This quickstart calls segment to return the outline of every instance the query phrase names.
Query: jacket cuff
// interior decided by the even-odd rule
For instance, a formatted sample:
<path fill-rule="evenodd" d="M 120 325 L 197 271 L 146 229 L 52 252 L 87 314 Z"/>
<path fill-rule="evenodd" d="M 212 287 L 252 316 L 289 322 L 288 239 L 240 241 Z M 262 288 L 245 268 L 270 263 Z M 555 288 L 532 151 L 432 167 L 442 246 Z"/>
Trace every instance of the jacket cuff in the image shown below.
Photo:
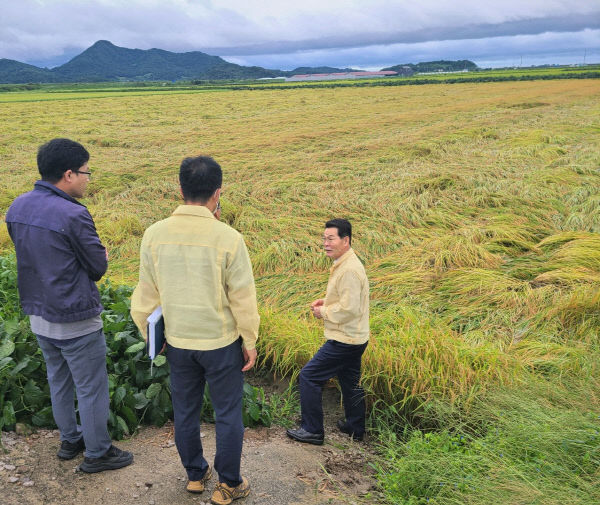
<path fill-rule="evenodd" d="M 256 345 L 256 342 L 257 338 L 255 337 L 246 337 L 242 335 L 241 335 L 243 342 L 243 348 L 249 351 L 255 349 Z"/>

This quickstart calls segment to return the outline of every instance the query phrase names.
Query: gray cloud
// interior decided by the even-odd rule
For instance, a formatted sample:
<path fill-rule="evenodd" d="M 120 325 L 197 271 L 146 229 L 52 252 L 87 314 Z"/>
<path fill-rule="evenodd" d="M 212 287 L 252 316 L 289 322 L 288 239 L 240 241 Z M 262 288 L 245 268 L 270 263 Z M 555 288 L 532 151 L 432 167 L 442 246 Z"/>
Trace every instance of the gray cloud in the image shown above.
<path fill-rule="evenodd" d="M 576 33 L 546 33 L 535 35 L 510 36 L 490 38 L 442 41 L 430 41 L 411 44 L 407 43 L 369 46 L 365 47 L 299 51 L 289 54 L 247 55 L 238 55 L 227 57 L 228 61 L 244 65 L 258 65 L 285 70 L 290 70 L 299 66 L 347 66 L 355 68 L 378 69 L 402 63 L 413 63 L 445 59 L 470 59 L 482 67 L 496 66 L 533 65 L 553 63 L 561 64 L 582 63 L 585 54 L 587 62 L 600 62 L 600 30 L 584 30 Z"/>
<path fill-rule="evenodd" d="M 312 49 L 320 49 L 347 48 L 374 45 L 382 45 L 403 43 L 408 44 L 430 41 L 440 41 L 489 38 L 509 36 L 539 34 L 549 32 L 577 32 L 587 28 L 600 28 L 600 9 L 596 16 L 591 19 L 587 16 L 575 14 L 563 17 L 550 17 L 541 19 L 529 20 L 509 21 L 493 25 L 489 24 L 454 26 L 437 26 L 411 31 L 405 31 L 389 33 L 374 33 L 364 32 L 359 35 L 353 34 L 339 34 L 307 40 L 295 41 L 288 41 L 284 40 L 241 46 L 210 47 L 215 54 L 224 55 L 246 55 L 287 53 Z"/>
<path fill-rule="evenodd" d="M 419 59 L 421 55 L 451 55 L 455 58 L 469 57 L 477 46 L 488 51 L 480 58 L 491 57 L 499 50 L 511 50 L 509 39 L 519 45 L 519 37 L 532 36 L 529 42 L 542 41 L 547 32 L 566 35 L 547 38 L 554 52 L 578 51 L 584 42 L 591 48 L 600 47 L 600 4 L 584 0 L 505 0 L 494 4 L 477 0 L 458 0 L 452 3 L 441 0 L 421 0 L 417 2 L 398 0 L 307 0 L 294 4 L 282 0 L 276 3 L 253 0 L 23 0 L 3 5 L 0 21 L 0 57 L 52 66 L 63 63 L 101 38 L 120 46 L 145 49 L 156 47 L 178 52 L 197 50 L 222 56 L 227 59 L 274 68 L 289 68 L 301 65 L 319 65 L 326 61 L 335 66 L 366 65 L 372 67 L 383 61 L 391 64 Z"/>

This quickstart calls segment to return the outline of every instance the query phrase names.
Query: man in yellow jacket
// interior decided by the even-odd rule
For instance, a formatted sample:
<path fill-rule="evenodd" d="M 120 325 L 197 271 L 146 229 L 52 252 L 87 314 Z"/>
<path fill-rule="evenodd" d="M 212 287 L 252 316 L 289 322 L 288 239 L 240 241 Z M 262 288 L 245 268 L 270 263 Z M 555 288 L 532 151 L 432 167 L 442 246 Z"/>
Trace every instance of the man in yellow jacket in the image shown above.
<path fill-rule="evenodd" d="M 219 482 L 211 499 L 212 503 L 226 505 L 249 494 L 248 480 L 240 475 L 240 469 L 243 438 L 242 407 L 243 373 L 254 366 L 256 358 L 255 343 L 258 335 L 259 321 L 254 280 L 247 248 L 240 233 L 219 220 L 222 171 L 218 163 L 208 156 L 183 159 L 180 169 L 179 178 L 184 204 L 179 206 L 171 216 L 150 226 L 144 234 L 141 244 L 139 282 L 132 296 L 131 307 L 132 318 L 146 338 L 147 317 L 160 305 L 164 316 L 177 449 L 189 479 L 187 491 L 201 493 L 213 473 L 203 455 L 199 423 L 205 385 L 208 383 L 216 421 L 216 451 L 214 467 L 218 474 Z"/>
<path fill-rule="evenodd" d="M 302 419 L 300 428 L 286 430 L 288 436 L 298 441 L 318 445 L 323 444 L 324 438 L 322 400 L 322 388 L 325 382 L 334 376 L 338 377 L 342 392 L 345 415 L 337 424 L 339 430 L 357 440 L 362 440 L 365 430 L 365 412 L 364 391 L 360 386 L 361 359 L 369 339 L 369 283 L 363 266 L 351 247 L 352 229 L 350 222 L 344 219 L 334 219 L 326 222 L 323 240 L 325 252 L 333 261 L 325 299 L 318 299 L 311 304 L 312 315 L 324 321 L 325 343 L 301 371 L 299 379 Z"/>

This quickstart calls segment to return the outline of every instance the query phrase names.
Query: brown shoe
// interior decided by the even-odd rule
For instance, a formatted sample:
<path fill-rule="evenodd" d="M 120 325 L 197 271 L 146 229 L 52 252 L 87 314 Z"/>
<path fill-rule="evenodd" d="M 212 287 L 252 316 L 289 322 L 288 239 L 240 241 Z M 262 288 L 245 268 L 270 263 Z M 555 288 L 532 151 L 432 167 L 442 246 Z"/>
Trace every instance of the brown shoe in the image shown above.
<path fill-rule="evenodd" d="M 193 493 L 202 493 L 205 489 L 205 484 L 211 479 L 212 475 L 212 470 L 210 466 L 206 472 L 204 476 L 198 481 L 189 481 L 186 487 L 186 491 Z"/>
<path fill-rule="evenodd" d="M 234 500 L 248 496 L 250 492 L 250 486 L 246 478 L 242 476 L 242 483 L 233 488 L 224 483 L 219 482 L 216 487 L 211 498 L 211 502 L 215 505 L 229 505 Z"/>

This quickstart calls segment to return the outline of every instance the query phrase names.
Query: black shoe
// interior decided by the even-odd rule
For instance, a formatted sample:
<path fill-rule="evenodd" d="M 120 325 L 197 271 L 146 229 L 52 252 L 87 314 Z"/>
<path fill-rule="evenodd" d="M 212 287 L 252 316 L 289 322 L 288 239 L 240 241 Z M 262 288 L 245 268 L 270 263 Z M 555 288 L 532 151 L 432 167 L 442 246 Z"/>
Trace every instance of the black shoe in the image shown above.
<path fill-rule="evenodd" d="M 305 430 L 301 427 L 295 429 L 287 429 L 286 432 L 289 437 L 299 442 L 308 443 L 316 445 L 323 445 L 324 439 L 324 434 L 319 434 L 311 433 Z"/>
<path fill-rule="evenodd" d="M 358 434 L 353 431 L 351 427 L 347 424 L 345 420 L 341 419 L 337 421 L 337 426 L 340 431 L 350 436 L 353 440 L 358 441 L 362 441 L 364 436 L 364 433 Z"/>
<path fill-rule="evenodd" d="M 65 440 L 61 441 L 61 446 L 57 454 L 58 458 L 65 460 L 69 460 L 72 459 L 85 449 L 84 441 L 82 436 L 77 442 L 72 443 Z"/>
<path fill-rule="evenodd" d="M 88 473 L 95 473 L 104 471 L 118 469 L 130 465 L 133 461 L 133 454 L 119 449 L 113 445 L 111 446 L 104 456 L 97 458 L 93 458 L 85 457 L 83 462 L 78 466 L 79 470 Z"/>

